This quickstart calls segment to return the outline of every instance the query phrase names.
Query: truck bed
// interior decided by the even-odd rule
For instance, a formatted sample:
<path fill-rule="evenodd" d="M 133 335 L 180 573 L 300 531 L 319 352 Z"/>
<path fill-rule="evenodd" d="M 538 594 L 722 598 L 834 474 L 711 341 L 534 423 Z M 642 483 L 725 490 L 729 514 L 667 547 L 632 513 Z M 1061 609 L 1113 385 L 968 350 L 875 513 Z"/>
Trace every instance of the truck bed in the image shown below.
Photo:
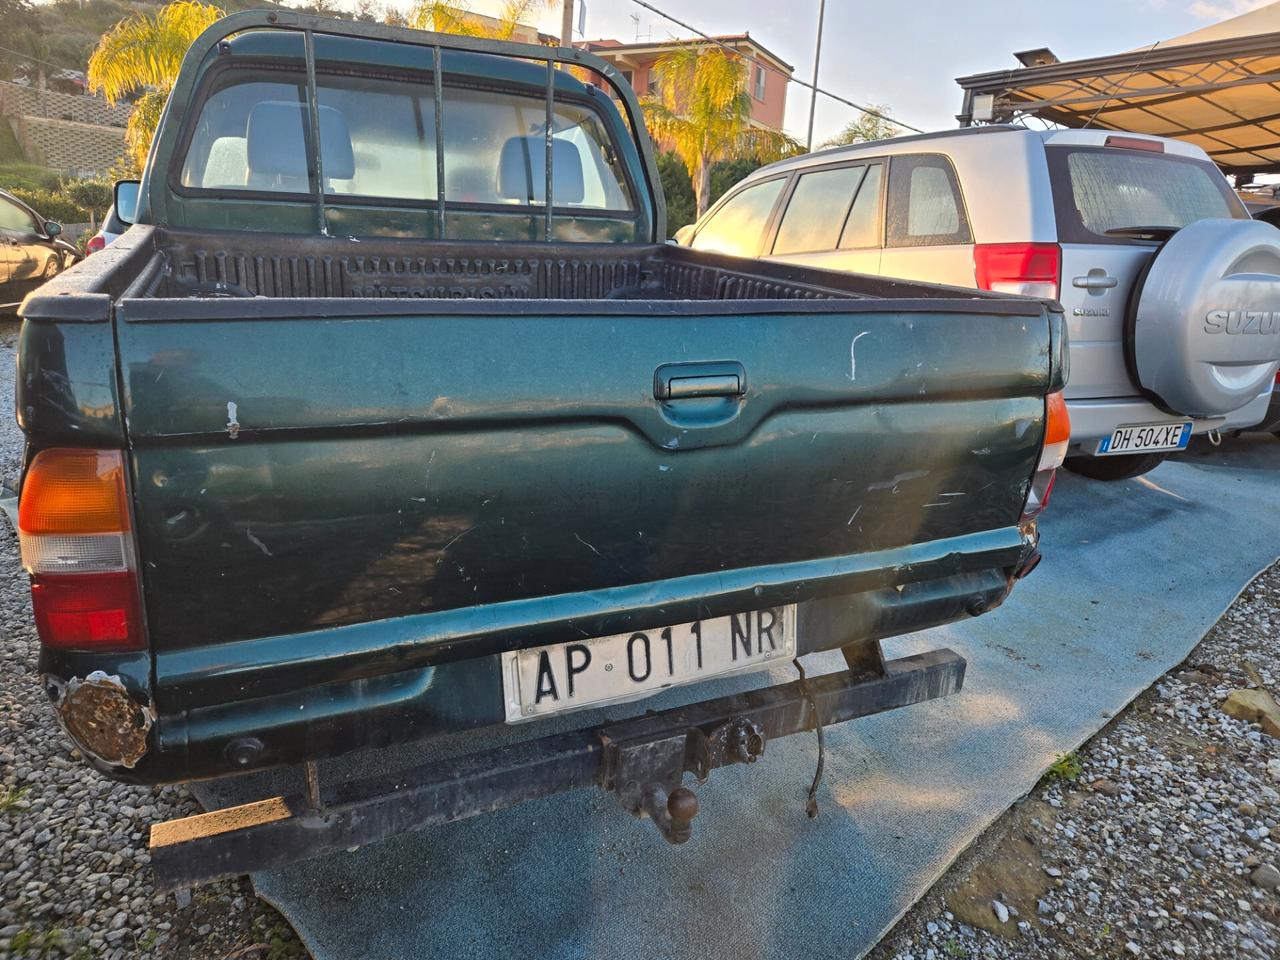
<path fill-rule="evenodd" d="M 956 309 L 955 301 L 972 301 L 975 309 L 1017 313 L 1040 308 L 983 292 L 717 255 L 668 244 L 500 243 L 299 236 L 245 232 L 183 231 L 138 226 L 102 257 L 94 257 L 76 272 L 82 289 L 95 291 L 107 262 L 128 256 L 135 272 L 124 297 L 148 299 L 326 298 L 371 300 L 436 299 L 691 301 L 790 300 L 941 299 L 952 301 L 945 309 Z"/>

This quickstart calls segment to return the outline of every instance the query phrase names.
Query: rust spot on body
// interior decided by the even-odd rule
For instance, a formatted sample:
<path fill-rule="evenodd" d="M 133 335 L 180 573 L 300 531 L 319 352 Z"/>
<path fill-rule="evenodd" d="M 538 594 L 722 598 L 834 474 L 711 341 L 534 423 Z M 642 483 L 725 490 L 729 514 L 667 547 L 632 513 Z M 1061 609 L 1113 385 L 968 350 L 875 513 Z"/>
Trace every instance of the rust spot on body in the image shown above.
<path fill-rule="evenodd" d="M 132 768 L 147 751 L 147 737 L 153 721 L 151 709 L 133 700 L 118 677 L 95 671 L 84 679 L 74 678 L 67 683 L 55 705 L 56 715 L 65 732 L 84 753 L 107 764 Z"/>

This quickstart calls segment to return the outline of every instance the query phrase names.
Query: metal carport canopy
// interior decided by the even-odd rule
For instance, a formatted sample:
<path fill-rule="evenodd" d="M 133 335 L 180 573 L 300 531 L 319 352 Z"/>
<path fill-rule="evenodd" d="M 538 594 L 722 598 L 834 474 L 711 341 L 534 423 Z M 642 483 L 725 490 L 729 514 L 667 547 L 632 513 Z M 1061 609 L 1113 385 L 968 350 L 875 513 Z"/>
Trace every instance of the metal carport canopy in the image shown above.
<path fill-rule="evenodd" d="M 957 78 L 965 96 L 959 123 L 1004 122 L 1029 114 L 1068 127 L 1091 127 L 1172 137 L 1201 147 L 1226 171 L 1236 173 L 1280 172 L 1280 6 L 1280 1 L 1209 27 L 1125 53 L 1067 62 L 1054 62 Z"/>

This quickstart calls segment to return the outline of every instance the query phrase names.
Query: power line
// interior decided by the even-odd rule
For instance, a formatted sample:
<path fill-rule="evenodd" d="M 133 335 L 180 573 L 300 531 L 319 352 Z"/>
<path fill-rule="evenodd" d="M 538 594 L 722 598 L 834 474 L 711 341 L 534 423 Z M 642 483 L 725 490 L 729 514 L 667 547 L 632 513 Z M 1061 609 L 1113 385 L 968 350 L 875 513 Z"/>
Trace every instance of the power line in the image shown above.
<path fill-rule="evenodd" d="M 869 115 L 916 133 L 924 133 L 925 131 L 887 115 L 873 108 L 862 105 L 836 94 L 791 76 L 788 81 L 814 91 Z M 722 48 L 753 63 L 764 67 L 768 65 L 754 57 L 745 54 L 720 40 L 701 31 L 689 24 L 661 10 L 644 0 L 632 0 L 630 1 Z"/>
<path fill-rule="evenodd" d="M 14 55 L 21 58 L 25 61 L 33 63 L 38 63 L 49 67 L 53 67 L 60 70 L 66 70 L 76 72 L 84 72 L 76 68 L 58 64 L 35 57 L 21 51 L 10 48 L 0 45 L 0 51 Z"/>

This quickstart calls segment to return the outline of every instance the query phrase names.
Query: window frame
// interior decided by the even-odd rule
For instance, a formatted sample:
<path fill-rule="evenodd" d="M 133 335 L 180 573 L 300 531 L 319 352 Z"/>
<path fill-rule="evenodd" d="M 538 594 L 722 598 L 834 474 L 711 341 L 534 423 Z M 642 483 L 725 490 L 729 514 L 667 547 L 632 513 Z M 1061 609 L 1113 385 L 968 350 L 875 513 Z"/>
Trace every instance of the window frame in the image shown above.
<path fill-rule="evenodd" d="M 757 62 L 753 65 L 752 88 L 752 97 L 759 102 L 765 102 L 767 91 L 767 77 L 766 68 Z"/>
<path fill-rule="evenodd" d="M 876 163 L 887 166 L 884 156 L 862 157 L 806 166 L 789 172 L 790 181 L 780 198 L 780 207 L 772 219 L 766 250 L 761 256 L 798 256 L 816 253 L 849 252 L 883 248 L 885 237 L 884 203 L 888 177 L 882 174 L 877 199 L 877 243 L 873 245 L 845 248 L 840 246 L 853 206 L 865 180 L 865 174 L 856 191 L 852 194 L 843 214 L 835 246 L 831 248 L 777 253 L 775 248 L 781 226 L 802 176 L 813 173 L 858 166 L 869 168 Z"/>
<path fill-rule="evenodd" d="M 772 176 L 767 176 L 741 183 L 724 194 L 697 223 L 688 243 L 689 250 L 694 250 L 693 245 L 697 238 L 721 209 L 735 198 L 750 189 L 778 180 L 789 181 L 793 179 L 792 171 L 785 171 Z M 771 249 L 780 215 L 792 187 L 790 182 L 785 182 L 766 220 L 761 236 L 761 242 L 751 257 L 765 256 L 764 250 Z M 694 251 L 702 253 L 714 253 L 711 251 Z M 715 254 L 724 256 L 730 254 Z"/>
<path fill-rule="evenodd" d="M 246 58 L 233 63 L 215 65 L 204 75 L 192 101 L 199 105 L 184 120 L 166 179 L 169 190 L 184 198 L 211 200 L 225 199 L 287 203 L 305 202 L 315 205 L 317 195 L 313 185 L 306 192 L 194 187 L 182 185 L 181 176 L 205 103 L 223 89 L 242 83 L 286 77 L 300 84 L 302 103 L 306 104 L 306 75 L 301 61 L 285 63 L 279 58 Z M 622 164 L 622 173 L 633 209 L 614 209 L 553 205 L 552 218 L 563 216 L 639 222 L 642 214 L 642 195 L 627 164 Z M 327 64 L 322 68 L 317 64 L 317 86 L 324 80 L 346 77 L 411 83 L 431 87 L 434 82 L 433 72 L 407 69 L 382 69 L 366 66 L 338 70 Z M 360 194 L 322 194 L 325 207 L 381 207 L 433 211 L 440 208 L 438 197 L 426 198 L 384 197 Z M 444 211 L 518 214 L 545 213 L 545 204 L 486 203 L 450 200 L 446 193 Z M 527 87 L 498 81 L 461 83 L 444 80 L 444 88 L 488 91 L 542 100 L 546 94 L 540 90 L 534 96 Z M 609 123 L 590 96 L 557 93 L 555 103 L 575 106 L 594 115 L 615 153 L 621 154 Z M 310 172 L 315 169 L 311 138 L 307 137 L 305 145 Z"/>
<path fill-rule="evenodd" d="M 886 238 L 886 204 L 888 184 L 888 171 L 889 165 L 887 157 L 879 156 L 855 161 L 866 166 L 868 170 L 859 186 L 859 190 L 853 199 L 843 221 L 835 252 L 855 252 L 867 250 L 884 250 Z M 881 168 L 880 181 L 877 191 L 877 206 L 874 219 L 875 223 L 876 240 L 874 244 L 852 247 L 844 247 L 841 242 L 849 224 L 849 218 L 872 167 L 877 165 Z"/>
<path fill-rule="evenodd" d="M 883 208 L 882 247 L 887 250 L 904 250 L 924 247 L 973 245 L 972 222 L 967 209 L 967 202 L 953 163 L 947 155 L 934 151 L 923 151 L 889 155 L 885 181 L 885 188 Z M 912 168 L 906 163 L 921 160 L 938 161 L 947 178 L 956 202 L 956 209 L 959 221 L 958 230 L 950 234 L 939 234 L 925 235 L 917 242 L 909 242 L 893 243 L 889 233 L 889 207 L 893 199 L 894 170 L 900 165 L 906 166 L 908 178 Z M 909 181 L 905 191 L 906 201 L 906 212 L 909 218 L 911 196 Z"/>

